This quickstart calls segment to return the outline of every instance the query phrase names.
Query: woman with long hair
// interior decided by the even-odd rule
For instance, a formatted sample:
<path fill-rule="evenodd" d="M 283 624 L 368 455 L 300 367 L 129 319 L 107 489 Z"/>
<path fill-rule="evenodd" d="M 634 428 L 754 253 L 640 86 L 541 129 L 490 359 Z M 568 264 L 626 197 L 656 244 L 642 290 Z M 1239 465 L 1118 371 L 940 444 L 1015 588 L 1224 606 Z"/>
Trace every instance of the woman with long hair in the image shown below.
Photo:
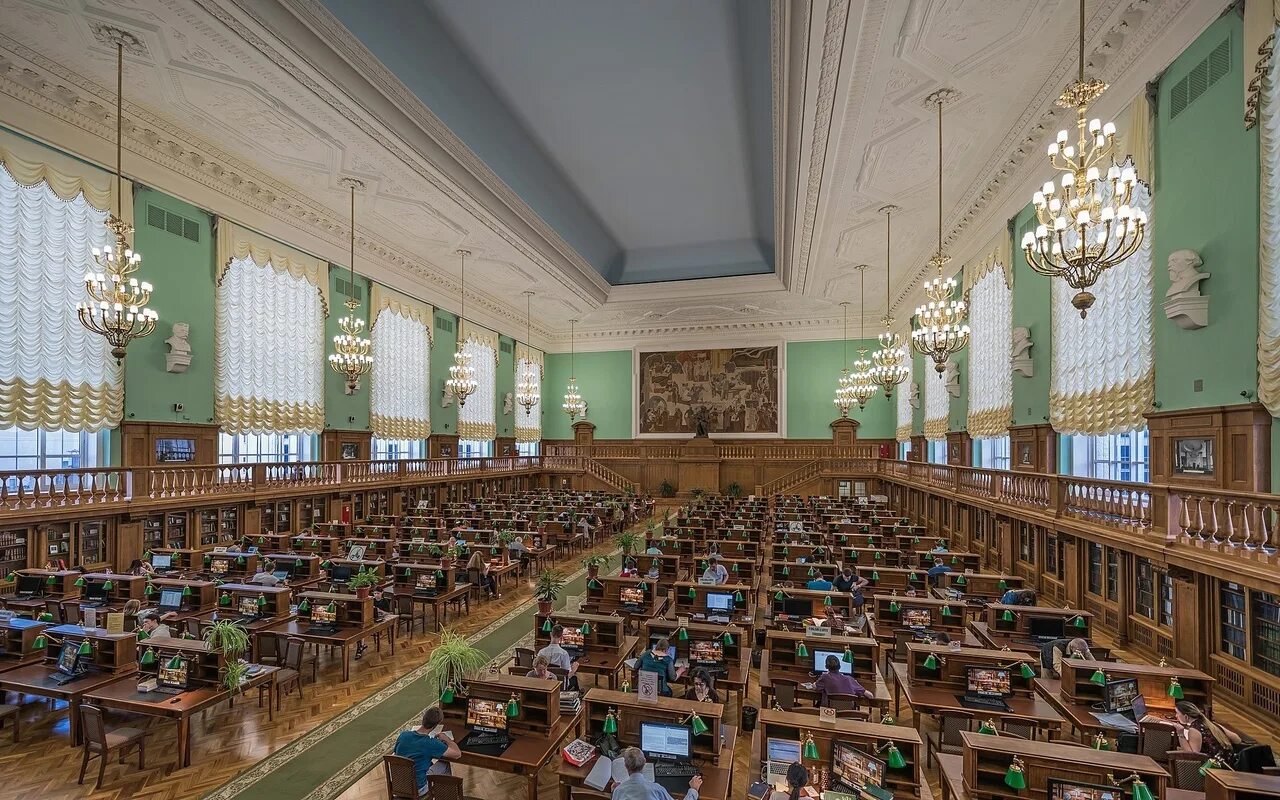
<path fill-rule="evenodd" d="M 1175 703 L 1175 713 L 1178 735 L 1179 749 L 1189 752 L 1200 753 L 1210 758 L 1225 754 L 1229 756 L 1234 747 L 1242 743 L 1241 737 L 1234 732 L 1212 721 L 1193 702 L 1182 700 Z"/>
<path fill-rule="evenodd" d="M 478 549 L 472 553 L 465 567 L 468 578 L 473 570 L 478 571 L 480 585 L 491 598 L 496 597 L 497 593 L 494 577 L 490 573 L 490 566 L 488 560 L 483 557 Z"/>
<path fill-rule="evenodd" d="M 786 790 L 775 789 L 769 796 L 769 800 L 799 800 L 803 788 L 808 784 L 809 776 L 807 769 L 798 761 L 790 765 L 785 776 Z"/>

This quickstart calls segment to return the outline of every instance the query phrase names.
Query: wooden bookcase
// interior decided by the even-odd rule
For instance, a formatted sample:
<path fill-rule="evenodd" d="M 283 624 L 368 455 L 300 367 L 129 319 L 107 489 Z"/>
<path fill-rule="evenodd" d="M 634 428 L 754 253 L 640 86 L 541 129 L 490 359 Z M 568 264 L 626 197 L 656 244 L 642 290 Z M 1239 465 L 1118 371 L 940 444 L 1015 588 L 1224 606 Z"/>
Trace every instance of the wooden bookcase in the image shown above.
<path fill-rule="evenodd" d="M 74 556 L 74 563 L 93 568 L 109 565 L 112 561 L 109 532 L 111 527 L 107 520 L 82 520 L 76 524 L 77 540 Z"/>
<path fill-rule="evenodd" d="M 668 724 L 688 724 L 691 713 L 696 712 L 709 729 L 705 733 L 692 737 L 692 760 L 696 763 L 719 765 L 721 756 L 721 727 L 725 712 L 724 705 L 716 703 L 702 703 L 683 699 L 660 697 L 653 701 L 641 701 L 635 692 L 619 692 L 596 687 L 588 690 L 584 697 L 585 713 L 582 730 L 586 735 L 582 737 L 592 742 L 602 733 L 605 720 L 611 709 L 615 714 L 618 729 L 616 735 L 620 744 L 638 746 L 640 723 L 646 721 Z M 726 760 L 733 758 L 730 753 L 725 755 Z"/>
<path fill-rule="evenodd" d="M 304 530 L 328 520 L 328 498 L 323 496 L 300 498 L 297 502 L 297 514 L 295 530 Z"/>
<path fill-rule="evenodd" d="M 1049 778 L 1078 780 L 1085 783 L 1111 785 L 1113 777 L 1121 780 L 1136 772 L 1156 798 L 1166 798 L 1168 773 L 1149 757 L 1068 745 L 972 733 L 963 733 L 963 782 L 971 800 L 1024 800 L 1029 797 L 1045 797 Z M 1015 756 L 1021 761 L 1026 788 L 1016 791 L 1005 784 L 1005 776 Z M 1127 783 L 1124 795 L 1132 797 Z"/>
<path fill-rule="evenodd" d="M 178 550 L 189 548 L 194 542 L 189 536 L 189 514 L 185 512 L 168 512 L 163 515 L 163 540 L 166 548 Z"/>
<path fill-rule="evenodd" d="M 441 700 L 441 706 L 446 718 L 446 726 L 455 730 L 464 729 L 468 702 L 470 698 L 493 701 L 505 706 L 514 696 L 519 706 L 519 714 L 508 718 L 509 732 L 514 737 L 525 735 L 546 735 L 560 719 L 560 682 L 519 676 L 494 674 L 490 677 L 470 680 L 466 683 L 465 692 L 459 692 L 449 704 Z"/>
<path fill-rule="evenodd" d="M 8 527 L 0 530 L 0 581 L 6 581 L 9 574 L 28 567 L 30 550 L 29 545 L 31 529 L 27 527 Z"/>
<path fill-rule="evenodd" d="M 109 634 L 100 629 L 87 629 L 77 625 L 60 625 L 48 628 L 44 632 L 51 642 L 45 652 L 48 660 L 55 661 L 64 640 L 79 642 L 88 641 L 91 647 L 88 663 L 101 671 L 120 674 L 137 670 L 137 637 L 135 633 Z"/>

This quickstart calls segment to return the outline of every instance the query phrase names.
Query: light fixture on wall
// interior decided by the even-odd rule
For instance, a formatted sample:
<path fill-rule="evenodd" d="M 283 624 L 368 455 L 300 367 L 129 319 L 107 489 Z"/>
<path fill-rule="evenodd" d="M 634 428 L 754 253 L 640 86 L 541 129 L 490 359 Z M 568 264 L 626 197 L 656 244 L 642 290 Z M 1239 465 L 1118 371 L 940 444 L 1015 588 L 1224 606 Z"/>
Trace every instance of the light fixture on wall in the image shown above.
<path fill-rule="evenodd" d="M 349 294 L 344 304 L 349 313 L 337 321 L 341 332 L 333 337 L 334 351 L 327 357 L 331 368 L 345 377 L 345 393 L 350 396 L 358 390 L 361 377 L 371 369 L 373 361 L 371 353 L 372 342 L 362 335 L 366 323 L 356 315 L 361 303 L 355 298 L 356 288 L 354 268 L 355 214 L 355 193 L 358 187 L 363 189 L 364 184 L 355 178 L 343 178 L 339 183 L 350 190 L 351 223 L 350 230 L 350 271 Z"/>
<path fill-rule="evenodd" d="M 1148 222 L 1144 210 L 1129 206 L 1138 177 L 1133 166 L 1121 168 L 1114 159 L 1116 128 L 1112 121 L 1103 125 L 1098 118 L 1087 120 L 1087 109 L 1108 87 L 1098 79 L 1084 79 L 1085 3 L 1079 0 L 1079 66 L 1077 80 L 1068 86 L 1055 103 L 1062 108 L 1076 108 L 1078 139 L 1076 145 L 1069 144 L 1069 132 L 1062 129 L 1047 150 L 1052 169 L 1062 172 L 1060 196 L 1051 180 L 1032 196 L 1039 224 L 1034 232 L 1026 232 L 1021 243 L 1028 264 L 1036 273 L 1065 280 L 1077 292 L 1071 302 L 1084 319 L 1096 298 L 1089 290 L 1105 272 L 1139 252 Z M 1111 162 L 1104 179 L 1100 166 L 1108 158 Z"/>
<path fill-rule="evenodd" d="M 957 286 L 954 278 L 944 277 L 943 271 L 950 258 L 943 249 L 943 106 L 955 97 L 955 92 L 950 89 L 941 89 L 927 97 L 926 102 L 938 107 L 938 248 L 927 263 L 936 270 L 936 278 L 924 283 L 923 290 L 929 302 L 916 308 L 916 326 L 912 333 L 912 342 L 916 351 L 932 359 L 937 376 L 942 378 L 949 357 L 967 346 L 971 332 L 965 321 L 967 314 L 967 304 L 964 299 L 952 299 Z"/>
<path fill-rule="evenodd" d="M 848 368 L 847 309 L 849 303 L 845 301 L 840 303 L 843 313 L 843 335 L 842 344 L 843 348 L 842 367 L 835 392 L 834 403 L 839 408 L 842 420 L 847 418 L 850 409 L 856 401 L 854 397 L 854 379 Z"/>
<path fill-rule="evenodd" d="M 574 343 L 574 332 L 577 320 L 570 320 L 571 328 L 571 351 L 570 376 L 562 404 L 562 408 L 568 415 L 572 423 L 577 417 L 585 414 L 586 404 L 576 383 L 574 363 L 575 358 Z"/>
<path fill-rule="evenodd" d="M 517 377 L 516 396 L 516 401 L 525 411 L 527 417 L 540 400 L 540 376 L 531 361 L 526 360 L 524 368 Z M 531 291 L 525 291 L 526 303 L 526 345 L 530 347 L 531 313 L 531 297 L 535 294 Z"/>
<path fill-rule="evenodd" d="M 871 378 L 872 363 L 867 357 L 868 350 L 864 347 L 858 347 L 859 358 L 854 361 L 852 395 L 860 410 L 864 409 L 867 402 L 876 392 L 879 387 Z M 866 264 L 860 264 L 854 267 L 860 274 L 860 303 L 859 336 L 860 340 L 864 338 L 865 300 L 865 278 Z"/>
<path fill-rule="evenodd" d="M 118 364 L 122 362 L 129 342 L 154 333 L 158 317 L 157 313 L 148 307 L 153 287 L 147 281 L 138 281 L 137 275 L 142 256 L 130 246 L 129 240 L 135 228 L 123 220 L 124 210 L 122 195 L 122 136 L 123 40 L 116 41 L 117 56 L 116 135 L 116 213 L 110 213 L 105 224 L 114 239 L 114 246 L 92 247 L 92 254 L 99 271 L 86 272 L 84 277 L 85 289 L 91 301 L 77 303 L 77 314 L 82 325 L 88 330 L 104 337 L 111 347 L 111 353 Z"/>
<path fill-rule="evenodd" d="M 465 343 L 462 338 L 462 327 L 465 321 L 465 259 L 472 253 L 464 249 L 460 249 L 455 252 L 461 257 L 461 310 L 458 318 L 457 347 L 454 357 L 454 362 L 449 369 L 449 377 L 445 384 L 445 392 L 455 398 L 460 408 L 465 406 L 466 398 L 476 391 L 478 383 L 475 377 L 475 371 L 471 364 L 471 356 L 464 351 Z"/>
<path fill-rule="evenodd" d="M 873 365 L 870 374 L 870 380 L 883 390 L 886 400 L 891 400 L 895 389 L 909 378 L 909 369 L 906 365 L 907 352 L 900 335 L 892 330 L 895 321 L 891 313 L 889 284 L 891 280 L 891 215 L 898 210 L 898 206 L 886 205 L 878 210 L 886 215 L 886 250 L 885 313 L 882 320 L 885 330 L 877 337 L 881 348 L 872 355 Z"/>

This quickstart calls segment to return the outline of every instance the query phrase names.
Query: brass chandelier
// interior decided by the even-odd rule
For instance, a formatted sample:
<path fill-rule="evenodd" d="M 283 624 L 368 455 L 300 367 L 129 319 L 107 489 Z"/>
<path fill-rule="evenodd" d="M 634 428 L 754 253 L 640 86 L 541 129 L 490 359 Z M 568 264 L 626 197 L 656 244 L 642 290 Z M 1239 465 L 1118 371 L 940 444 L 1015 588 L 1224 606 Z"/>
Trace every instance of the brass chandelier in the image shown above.
<path fill-rule="evenodd" d="M 531 362 L 527 361 L 524 370 L 517 376 L 516 395 L 515 400 L 525 411 L 526 416 L 530 416 L 534 407 L 540 402 L 540 378 Z M 531 291 L 522 292 L 526 298 L 526 343 L 530 343 L 531 317 L 531 297 L 535 294 Z"/>
<path fill-rule="evenodd" d="M 952 299 L 957 285 L 954 278 L 944 277 L 943 271 L 950 258 L 943 250 L 943 105 L 954 97 L 954 90 L 942 89 L 928 96 L 927 102 L 938 107 L 938 250 L 929 258 L 928 265 L 936 269 L 936 277 L 924 284 L 923 288 L 928 302 L 918 307 L 915 312 L 916 326 L 912 333 L 912 342 L 916 352 L 931 358 L 939 378 L 945 372 L 946 363 L 950 356 L 967 346 L 970 335 L 970 328 L 965 322 L 967 314 L 967 304 L 964 299 Z"/>
<path fill-rule="evenodd" d="M 907 355 L 902 339 L 892 328 L 895 322 L 890 310 L 889 284 L 891 277 L 891 216 L 899 207 L 887 205 L 878 210 L 886 215 L 886 253 L 885 314 L 882 319 L 885 330 L 877 337 L 881 348 L 872 355 L 872 366 L 868 374 L 869 381 L 884 391 L 885 400 L 891 400 L 895 389 L 909 378 L 909 369 L 905 363 Z"/>
<path fill-rule="evenodd" d="M 478 385 L 470 355 L 464 351 L 465 342 L 459 337 L 453 363 L 449 369 L 449 377 L 445 383 L 445 392 L 455 398 L 460 408 L 464 406 L 467 398 L 476 391 Z M 472 253 L 464 249 L 460 249 L 455 252 L 461 257 L 461 310 L 458 320 L 458 336 L 461 337 L 462 329 L 465 319 L 465 259 Z"/>
<path fill-rule="evenodd" d="M 854 379 L 848 367 L 847 308 L 849 303 L 845 301 L 840 303 L 843 311 L 843 352 L 841 373 L 838 379 L 834 399 L 835 405 L 839 408 L 842 420 L 847 418 L 849 411 L 856 401 L 854 394 Z"/>
<path fill-rule="evenodd" d="M 363 188 L 363 182 L 352 178 L 343 178 L 340 183 L 350 189 L 351 224 L 350 237 L 350 284 L 352 293 L 344 303 L 349 313 L 337 321 L 341 332 L 333 337 L 334 351 L 327 358 L 332 369 L 345 377 L 345 393 L 350 396 L 358 390 L 361 376 L 370 371 L 373 363 L 371 352 L 372 342 L 363 336 L 366 322 L 355 315 L 361 304 L 355 297 L 354 254 L 355 228 L 355 193 L 357 188 Z"/>
<path fill-rule="evenodd" d="M 1039 274 L 1063 279 L 1076 291 L 1071 303 L 1084 319 L 1096 298 L 1090 291 L 1104 272 L 1133 256 L 1143 243 L 1147 220 L 1145 211 L 1129 206 L 1138 177 L 1134 168 L 1117 166 L 1114 155 L 1116 130 L 1114 123 L 1101 124 L 1098 118 L 1086 121 L 1088 108 L 1108 87 L 1101 80 L 1084 78 L 1085 3 L 1080 0 L 1079 29 L 1079 68 L 1077 78 L 1055 102 L 1060 108 L 1076 108 L 1078 137 L 1075 145 L 1069 144 L 1069 132 L 1061 129 L 1047 151 L 1051 167 L 1062 173 L 1060 195 L 1052 180 L 1032 195 L 1038 221 L 1037 229 L 1024 235 L 1022 245 L 1028 265 Z M 1104 179 L 1099 165 L 1109 158 L 1110 163 Z"/>
<path fill-rule="evenodd" d="M 879 387 L 871 378 L 872 362 L 867 358 L 868 350 L 864 347 L 858 347 L 859 358 L 854 361 L 852 395 L 860 410 L 864 409 L 867 402 L 876 392 Z M 866 264 L 859 264 L 854 268 L 860 272 L 860 302 L 859 339 L 863 340 L 864 328 L 863 321 L 865 317 L 865 276 Z"/>
<path fill-rule="evenodd" d="M 572 422 L 579 416 L 584 416 L 586 411 L 586 403 L 581 394 L 575 378 L 574 360 L 575 356 L 574 347 L 574 330 L 577 320 L 570 320 L 571 328 L 571 351 L 570 376 L 563 399 L 562 408 Z"/>
<path fill-rule="evenodd" d="M 105 224 L 116 243 L 92 248 L 92 256 L 99 270 L 86 272 L 84 276 L 85 290 L 91 301 L 77 303 L 77 315 L 82 325 L 88 330 L 104 337 L 111 347 L 111 354 L 119 365 L 126 354 L 126 348 L 131 341 L 148 336 L 155 331 L 158 314 L 147 306 L 153 289 L 152 284 L 137 279 L 141 256 L 128 243 L 135 228 L 123 221 L 122 178 L 122 104 L 123 82 L 123 42 L 117 40 L 116 150 L 116 213 L 109 214 Z"/>

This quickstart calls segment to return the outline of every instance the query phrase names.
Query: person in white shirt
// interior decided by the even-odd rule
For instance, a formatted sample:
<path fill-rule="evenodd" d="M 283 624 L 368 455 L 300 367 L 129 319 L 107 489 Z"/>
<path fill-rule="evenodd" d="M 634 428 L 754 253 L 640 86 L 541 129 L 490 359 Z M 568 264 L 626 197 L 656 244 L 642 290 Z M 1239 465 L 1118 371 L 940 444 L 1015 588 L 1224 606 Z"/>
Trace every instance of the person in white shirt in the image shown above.
<path fill-rule="evenodd" d="M 166 625 L 161 623 L 156 615 L 152 614 L 147 614 L 142 619 L 140 625 L 141 629 L 147 633 L 148 638 L 172 638 L 172 634 L 170 628 Z"/>
<path fill-rule="evenodd" d="M 627 779 L 614 785 L 610 800 L 674 800 L 666 788 L 646 778 L 643 773 L 646 760 L 640 748 L 628 747 L 622 751 L 621 757 L 628 774 Z M 689 780 L 689 789 L 683 796 L 684 800 L 698 800 L 700 788 L 703 782 L 702 774 L 696 774 Z"/>
<path fill-rule="evenodd" d="M 720 556 L 717 554 L 711 554 L 708 558 L 708 565 L 702 576 L 704 581 L 712 581 L 718 585 L 727 583 L 729 577 L 727 569 L 720 563 Z"/>
<path fill-rule="evenodd" d="M 545 658 L 550 666 L 572 673 L 576 671 L 576 667 L 567 651 L 561 645 L 565 628 L 561 625 L 555 625 L 551 631 L 550 643 L 535 654 L 535 658 L 540 656 Z"/>

